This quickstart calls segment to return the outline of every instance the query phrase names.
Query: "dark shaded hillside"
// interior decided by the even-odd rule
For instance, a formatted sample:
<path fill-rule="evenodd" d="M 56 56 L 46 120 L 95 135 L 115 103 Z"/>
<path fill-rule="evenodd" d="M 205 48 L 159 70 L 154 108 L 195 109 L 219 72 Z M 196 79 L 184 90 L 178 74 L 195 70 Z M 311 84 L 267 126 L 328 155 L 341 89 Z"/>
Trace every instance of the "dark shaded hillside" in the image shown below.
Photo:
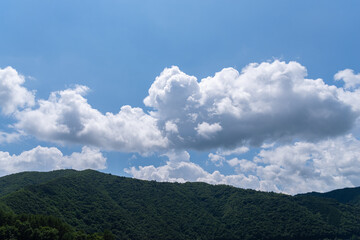
<path fill-rule="evenodd" d="M 335 190 L 329 192 L 323 193 L 313 192 L 302 195 L 309 196 L 314 196 L 318 197 L 325 198 L 333 199 L 345 204 L 352 204 L 360 206 L 360 187 L 355 187 L 357 188 L 347 188 Z"/>
<path fill-rule="evenodd" d="M 83 232 L 77 232 L 70 226 L 59 219 L 51 216 L 32 215 L 24 214 L 20 215 L 16 215 L 13 213 L 5 211 L 0 207 L 0 239 L 3 240 L 73 240 L 87 239 L 88 240 L 111 240 L 115 237 L 108 231 L 101 233 L 86 234 Z"/>
<path fill-rule="evenodd" d="M 348 238 L 360 235 L 360 211 L 357 207 L 340 203 L 334 200 L 302 195 L 294 197 L 286 195 L 239 189 L 234 187 L 221 185 L 215 186 L 203 183 L 160 183 L 152 181 L 146 181 L 114 176 L 90 170 L 78 172 L 69 170 L 46 173 L 35 173 L 34 177 L 40 178 L 38 174 L 45 174 L 41 181 L 25 178 L 21 173 L 16 180 L 17 174 L 11 176 L 14 180 L 16 187 L 11 187 L 11 181 L 3 185 L 9 194 L 1 197 L 0 201 L 17 213 L 43 214 L 56 216 L 62 219 L 79 230 L 84 230 L 89 233 L 94 232 L 101 232 L 108 228 L 120 239 L 301 239 Z"/>

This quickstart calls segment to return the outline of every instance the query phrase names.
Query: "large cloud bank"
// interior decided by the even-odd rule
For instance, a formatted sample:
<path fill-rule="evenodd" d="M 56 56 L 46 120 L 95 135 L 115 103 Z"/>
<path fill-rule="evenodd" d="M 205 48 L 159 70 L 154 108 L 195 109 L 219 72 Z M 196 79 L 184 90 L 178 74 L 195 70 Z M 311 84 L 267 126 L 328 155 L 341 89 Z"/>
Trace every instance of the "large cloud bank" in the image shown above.
<path fill-rule="evenodd" d="M 34 94 L 21 86 L 24 80 L 15 70 L 9 67 L 0 71 L 0 97 L 6 99 L 1 105 L 3 113 L 13 113 L 16 120 L 14 126 L 18 130 L 43 140 L 60 143 L 76 143 L 95 146 L 100 148 L 119 151 L 144 153 L 172 149 L 211 149 L 221 147 L 230 148 L 247 144 L 259 146 L 264 142 L 280 141 L 289 142 L 295 139 L 314 141 L 344 134 L 352 129 L 360 111 L 354 107 L 354 99 L 360 95 L 356 92 L 325 84 L 321 79 L 306 79 L 306 69 L 298 63 L 274 61 L 270 63 L 250 64 L 240 72 L 232 68 L 226 68 L 210 77 L 199 80 L 180 71 L 178 67 L 167 68 L 156 79 L 149 90 L 149 94 L 144 100 L 145 105 L 154 109 L 148 114 L 141 109 L 123 105 L 118 113 L 102 113 L 91 106 L 85 97 L 88 91 L 87 86 L 77 86 L 73 88 L 51 93 L 48 99 L 39 99 L 34 107 Z M 352 78 L 342 71 L 336 75 L 337 79 L 345 78 L 345 87 L 350 81 L 352 86 L 357 86 Z"/>
<path fill-rule="evenodd" d="M 359 113 L 351 107 L 351 102 L 341 98 L 344 93 L 341 89 L 326 84 L 320 79 L 306 79 L 306 69 L 298 63 L 275 61 L 271 63 L 251 64 L 244 68 L 241 73 L 232 68 L 227 68 L 217 73 L 212 77 L 204 78 L 199 83 L 195 77 L 186 75 L 176 67 L 165 69 L 155 81 L 149 90 L 149 94 L 144 101 L 147 106 L 154 108 L 150 115 L 158 120 L 159 129 L 167 129 L 169 123 L 175 131 L 165 132 L 172 148 L 182 148 L 209 149 L 219 147 L 231 148 L 243 144 L 260 145 L 265 141 L 291 141 L 295 139 L 302 139 L 312 141 L 343 134 L 351 129 Z M 353 93 L 347 92 L 350 98 L 354 98 Z"/>
<path fill-rule="evenodd" d="M 85 86 L 79 86 L 51 93 L 48 99 L 35 99 L 35 93 L 23 87 L 25 79 L 10 67 L 0 70 L 0 106 L 2 114 L 14 120 L 12 127 L 15 131 L 9 134 L 0 129 L 0 144 L 15 141 L 22 135 L 28 135 L 44 141 L 63 144 L 76 144 L 89 146 L 105 150 L 112 150 L 126 152 L 135 152 L 146 155 L 155 153 L 168 156 L 169 160 L 164 166 L 154 167 L 153 165 L 128 168 L 127 172 L 137 178 L 154 179 L 161 181 L 204 181 L 212 183 L 221 183 L 264 190 L 282 191 L 291 193 L 310 190 L 324 190 L 328 187 L 349 186 L 360 184 L 357 177 L 347 172 L 347 163 L 356 164 L 359 158 L 360 153 L 347 147 L 358 145 L 359 120 L 360 82 L 359 75 L 349 68 L 339 72 L 334 76 L 335 80 L 344 82 L 344 87 L 338 87 L 326 84 L 322 79 L 308 79 L 306 68 L 296 62 L 283 62 L 277 61 L 250 64 L 239 72 L 233 68 L 226 68 L 212 76 L 200 80 L 183 72 L 177 67 L 166 68 L 155 80 L 143 102 L 151 110 L 147 112 L 142 109 L 129 106 L 120 106 L 118 113 L 102 113 L 87 102 L 86 95 L 89 89 Z M 209 173 L 198 164 L 190 161 L 187 151 L 192 149 L 202 151 L 217 151 L 209 154 L 209 161 L 219 167 L 227 164 L 235 169 L 234 175 L 224 175 L 217 171 Z M 262 150 L 251 160 L 236 158 L 251 147 L 273 146 Z M 352 152 L 351 160 L 342 156 L 348 151 Z M 342 159 L 331 160 L 335 155 Z M 305 183 L 303 188 L 293 189 Z"/>

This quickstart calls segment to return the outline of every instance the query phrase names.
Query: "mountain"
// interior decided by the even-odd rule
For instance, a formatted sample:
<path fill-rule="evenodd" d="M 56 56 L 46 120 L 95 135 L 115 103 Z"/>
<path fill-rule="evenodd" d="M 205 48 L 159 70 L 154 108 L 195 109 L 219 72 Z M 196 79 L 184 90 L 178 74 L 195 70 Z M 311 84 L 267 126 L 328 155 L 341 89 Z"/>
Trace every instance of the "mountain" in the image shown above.
<path fill-rule="evenodd" d="M 70 226 L 61 220 L 57 218 L 52 216 L 48 216 L 25 214 L 17 215 L 11 212 L 6 211 L 5 212 L 1 205 L 0 210 L 0 239 L 3 240 L 72 240 L 80 239 L 95 240 L 114 240 L 115 236 L 109 231 L 105 231 L 104 233 L 99 233 L 87 234 L 81 231 L 76 231 Z"/>
<path fill-rule="evenodd" d="M 252 190 L 246 190 L 224 185 L 211 185 L 203 183 L 163 183 L 152 181 L 145 181 L 115 176 L 91 170 L 80 171 L 68 170 L 62 170 L 44 173 L 28 172 L 10 175 L 0 178 L 0 202 L 16 214 L 35 214 L 50 215 L 58 218 L 72 226 L 78 231 L 82 230 L 88 233 L 101 232 L 108 229 L 119 239 L 265 239 L 360 239 L 360 208 L 356 205 L 340 202 L 335 199 L 321 197 L 309 194 L 292 196 L 282 194 L 261 192 Z"/>
<path fill-rule="evenodd" d="M 329 192 L 323 193 L 313 192 L 305 194 L 303 195 L 314 196 L 324 198 L 333 199 L 345 204 L 350 204 L 360 206 L 360 187 L 355 187 L 357 188 L 347 188 L 335 190 Z"/>
<path fill-rule="evenodd" d="M 58 171 L 46 172 L 23 172 L 21 173 L 13 174 L 3 177 L 0 178 L 0 197 L 29 185 L 35 185 L 50 181 L 51 180 L 56 178 L 69 176 L 72 175 L 77 174 L 77 171 L 73 170 L 56 170 Z"/>

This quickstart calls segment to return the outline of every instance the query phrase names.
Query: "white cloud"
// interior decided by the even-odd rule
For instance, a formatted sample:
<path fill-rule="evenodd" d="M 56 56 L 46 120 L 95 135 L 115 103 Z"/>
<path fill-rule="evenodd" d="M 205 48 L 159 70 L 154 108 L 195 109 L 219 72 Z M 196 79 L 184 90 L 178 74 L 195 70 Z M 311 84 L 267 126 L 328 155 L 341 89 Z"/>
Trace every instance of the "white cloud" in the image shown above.
<path fill-rule="evenodd" d="M 94 146 L 104 149 L 129 152 L 136 152 L 145 153 L 155 151 L 157 149 L 166 147 L 167 141 L 158 128 L 156 119 L 144 113 L 142 109 L 128 106 L 122 106 L 118 114 L 109 113 L 103 114 L 90 106 L 84 96 L 89 89 L 84 86 L 78 86 L 75 88 L 51 93 L 49 100 L 39 100 L 37 109 L 27 109 L 16 114 L 17 121 L 15 127 L 42 140 L 63 143 L 75 143 Z"/>
<path fill-rule="evenodd" d="M 165 129 L 167 132 L 178 133 L 178 129 L 176 123 L 175 123 L 172 121 L 167 121 L 165 124 Z"/>
<path fill-rule="evenodd" d="M 209 156 L 209 160 L 215 164 L 217 166 L 222 166 L 224 161 L 225 161 L 225 157 L 221 155 L 212 153 L 209 153 L 208 158 Z"/>
<path fill-rule="evenodd" d="M 99 150 L 99 149 L 91 147 L 85 146 L 84 145 L 81 152 L 75 152 L 73 153 L 69 156 L 65 156 L 62 160 L 62 168 L 70 168 L 79 170 L 88 169 L 105 169 L 106 167 L 106 159 Z"/>
<path fill-rule="evenodd" d="M 346 70 L 339 71 L 339 72 L 335 74 L 334 79 L 338 81 L 341 80 L 343 80 L 345 84 L 345 86 L 344 84 L 345 89 L 353 89 L 359 86 L 360 86 L 360 73 L 358 74 L 354 74 L 354 71 L 351 69 L 344 69 Z"/>
<path fill-rule="evenodd" d="M 217 153 L 222 155 L 225 156 L 232 155 L 234 154 L 239 155 L 245 153 L 249 151 L 249 148 L 244 146 L 240 146 L 242 147 L 238 147 L 234 149 L 222 149 L 219 151 L 217 151 Z"/>
<path fill-rule="evenodd" d="M 84 146 L 80 153 L 75 152 L 68 156 L 64 156 L 59 149 L 52 147 L 51 148 L 39 146 L 28 151 L 25 151 L 18 155 L 11 155 L 7 152 L 0 151 L 0 174 L 2 175 L 25 171 L 46 171 L 66 168 L 70 168 L 79 170 L 91 168 L 92 169 L 102 169 L 106 168 L 106 159 L 97 148 L 96 149 Z"/>
<path fill-rule="evenodd" d="M 0 130 L 0 144 L 5 143 L 11 143 L 16 141 L 20 138 L 21 134 L 14 132 L 16 133 L 11 133 L 1 132 Z"/>
<path fill-rule="evenodd" d="M 214 153 L 210 153 L 208 156 L 210 161 L 214 163 L 217 166 L 222 166 L 224 161 L 226 160 L 225 157 L 225 156 L 234 155 L 240 155 L 249 151 L 249 148 L 244 146 L 243 146 L 232 149 L 221 149 L 217 150 L 215 154 Z"/>
<path fill-rule="evenodd" d="M 260 146 L 264 143 L 275 141 L 279 143 L 290 142 L 294 140 L 316 141 L 326 138 L 345 134 L 353 128 L 360 111 L 360 107 L 355 102 L 360 99 L 360 89 L 349 91 L 325 84 L 321 79 L 306 79 L 306 69 L 298 63 L 274 61 L 247 65 L 240 73 L 232 68 L 225 68 L 211 77 L 204 78 L 199 83 L 196 78 L 180 71 L 178 67 L 167 68 L 155 80 L 149 90 L 149 94 L 143 102 L 154 110 L 149 114 L 138 108 L 122 106 L 119 112 L 103 114 L 88 103 L 85 97 L 88 89 L 85 85 L 61 91 L 53 92 L 47 100 L 41 99 L 37 101 L 36 107 L 24 109 L 13 114 L 18 122 L 13 124 L 17 131 L 23 132 L 42 140 L 60 143 L 73 143 L 94 146 L 104 149 L 145 154 L 172 149 L 194 149 L 199 150 L 219 148 L 224 149 L 232 149 L 239 145 Z M 14 79 L 11 92 L 25 92 L 32 103 L 33 95 L 21 86 L 24 79 L 18 75 L 14 69 L 8 67 L 6 71 L 12 73 L 11 77 L 2 77 L 2 79 Z M 9 106 L 25 105 L 25 102 L 13 100 L 19 104 L 10 104 Z M 2 107 L 7 112 L 12 112 L 14 108 Z"/>
<path fill-rule="evenodd" d="M 189 161 L 190 157 L 190 154 L 186 151 L 180 150 L 170 150 L 162 155 L 162 156 L 166 156 L 171 162 L 178 162 Z"/>
<path fill-rule="evenodd" d="M 145 105 L 154 109 L 150 115 L 157 119 L 161 129 L 166 128 L 166 124 L 170 122 L 176 122 L 178 134 L 173 134 L 168 136 L 170 143 L 169 147 L 186 149 L 191 148 L 199 150 L 217 148 L 233 148 L 237 146 L 247 144 L 259 146 L 265 142 L 290 142 L 295 139 L 313 141 L 345 134 L 353 127 L 359 113 L 354 107 L 353 99 L 359 98 L 360 94 L 325 84 L 322 79 L 306 79 L 306 68 L 296 62 L 287 63 L 278 61 L 247 65 L 240 73 L 232 68 L 226 68 L 217 73 L 212 77 L 207 77 L 198 82 L 196 78 L 180 71 L 178 67 L 167 68 L 156 79 L 149 90 L 149 94 L 144 101 Z"/>
<path fill-rule="evenodd" d="M 248 177 L 242 174 L 226 176 L 217 171 L 212 172 L 214 173 L 209 173 L 200 166 L 190 161 L 190 154 L 186 151 L 171 150 L 162 156 L 168 157 L 169 161 L 167 161 L 165 165 L 157 167 L 152 165 L 146 166 L 132 167 L 128 169 L 124 169 L 125 172 L 131 175 L 135 178 L 146 180 L 154 180 L 164 182 L 197 182 L 195 181 L 206 182 L 212 184 L 226 184 L 246 188 L 259 188 L 259 183 L 256 177 L 252 176 Z"/>
<path fill-rule="evenodd" d="M 29 91 L 24 87 L 22 85 L 25 81 L 24 77 L 18 74 L 16 70 L 10 67 L 7 67 L 3 69 L 0 68 L 0 107 L 3 114 L 8 115 L 12 114 L 18 110 L 18 108 L 22 108 L 28 106 L 34 106 L 34 93 Z"/>
<path fill-rule="evenodd" d="M 338 89 L 338 91 L 339 99 L 346 104 L 350 106 L 351 106 L 352 110 L 358 114 L 359 114 L 360 110 L 360 104 L 358 104 L 360 100 L 360 90 L 359 88 L 352 91 L 346 91 L 342 89 Z"/>
<path fill-rule="evenodd" d="M 312 191 L 325 191 L 337 188 L 357 186 L 360 185 L 360 179 L 359 175 L 360 169 L 360 141 L 351 135 L 322 141 L 317 143 L 299 142 L 292 145 L 282 146 L 269 150 L 262 150 L 254 160 L 257 165 L 257 175 L 262 182 L 266 182 L 267 186 L 272 185 L 272 187 L 284 192 L 290 193 L 294 193 Z"/>
<path fill-rule="evenodd" d="M 158 167 L 152 165 L 143 167 L 141 165 L 137 168 L 133 167 L 123 170 L 135 178 L 146 180 L 154 180 L 164 182 L 196 182 L 194 181 L 204 182 L 212 184 L 224 184 L 231 185 L 244 188 L 259 188 L 259 182 L 257 178 L 253 176 L 248 177 L 242 174 L 225 176 L 218 171 L 214 171 L 212 174 L 206 171 L 198 165 L 192 162 L 188 161 L 174 161 L 169 160 L 165 165 Z"/>
<path fill-rule="evenodd" d="M 277 142 L 274 142 L 270 143 L 266 143 L 262 144 L 261 148 L 265 149 L 274 147 L 276 143 Z"/>
<path fill-rule="evenodd" d="M 236 174 L 224 175 L 217 171 L 210 173 L 206 171 L 199 165 L 189 161 L 188 157 L 184 158 L 169 158 L 165 165 L 157 167 L 152 165 L 148 166 L 132 167 L 124 171 L 136 178 L 149 180 L 179 182 L 196 181 L 206 182 L 212 184 L 226 184 L 244 188 L 251 188 L 256 190 L 282 192 L 290 194 L 294 194 L 312 191 L 329 191 L 338 188 L 351 187 L 360 185 L 360 141 L 351 135 L 347 136 L 324 140 L 317 143 L 299 142 L 289 145 L 275 147 L 271 149 L 261 150 L 260 153 L 251 160 L 234 158 L 227 160 L 221 155 L 208 156 L 210 158 L 223 157 L 220 160 L 214 159 L 214 162 L 226 162 L 235 169 Z"/>
<path fill-rule="evenodd" d="M 360 171 L 359 160 L 359 140 L 352 136 L 340 137 L 350 132 L 359 132 L 360 94 L 358 76 L 348 69 L 335 74 L 335 79 L 345 81 L 344 88 L 328 85 L 321 79 L 306 79 L 306 68 L 298 63 L 274 61 L 257 64 L 250 64 L 239 72 L 232 68 L 226 68 L 212 76 L 199 80 L 180 71 L 178 67 L 167 68 L 155 79 L 143 103 L 152 110 L 149 114 L 142 109 L 123 105 L 118 113 L 102 113 L 90 105 L 85 97 L 88 89 L 85 85 L 51 93 L 47 100 L 39 99 L 34 106 L 34 94 L 22 86 L 25 79 L 10 67 L 0 71 L 0 105 L 2 113 L 13 116 L 16 122 L 12 126 L 17 132 L 34 136 L 41 140 L 65 144 L 76 144 L 92 146 L 103 149 L 146 154 L 155 152 L 166 156 L 170 159 L 164 166 L 156 167 L 152 165 L 127 169 L 128 173 L 138 178 L 165 181 L 203 181 L 216 184 L 229 184 L 240 187 L 293 193 L 316 190 L 322 191 L 339 187 L 360 185 L 360 182 L 355 173 Z M 65 156 L 56 148 L 43 148 L 39 147 L 16 156 L 1 151 L 1 163 L 5 172 L 19 171 L 29 169 L 55 169 L 68 166 L 76 168 L 87 166 L 94 168 L 103 168 L 106 160 L 99 151 L 84 146 L 82 153 Z M 209 159 L 219 167 L 225 162 L 234 167 L 235 174 L 226 176 L 217 171 L 210 173 L 191 161 L 187 149 L 203 150 L 208 149 L 219 149 L 214 153 L 209 153 Z M 227 161 L 226 156 L 244 154 L 252 146 L 263 146 L 263 150 L 251 161 L 245 159 L 233 158 Z M 11 142 L 20 135 L 0 132 L 0 142 Z M 289 144 L 297 140 L 296 144 L 281 146 L 283 144 Z M 268 144 L 276 141 L 277 147 Z"/>
<path fill-rule="evenodd" d="M 152 113 L 156 118 L 164 120 L 165 119 L 180 119 L 184 118 L 183 113 L 187 111 L 189 101 L 192 102 L 192 98 L 196 97 L 199 92 L 199 86 L 196 78 L 192 76 L 189 76 L 179 70 L 179 68 L 175 66 L 164 69 L 164 71 L 157 77 L 152 85 L 149 90 L 149 94 L 144 100 L 145 105 L 155 108 L 157 111 Z"/>
<path fill-rule="evenodd" d="M 201 122 L 203 123 L 199 123 L 198 125 L 195 129 L 199 135 L 200 135 L 205 138 L 209 139 L 209 138 L 213 137 L 213 135 L 217 132 L 221 131 L 222 129 L 221 125 L 218 123 L 210 124 L 206 122 Z"/>
<path fill-rule="evenodd" d="M 170 161 L 165 165 L 157 168 L 152 165 L 148 166 L 142 167 L 141 166 L 137 169 L 133 167 L 129 169 L 125 169 L 125 172 L 129 173 L 134 177 L 140 179 L 150 180 L 165 181 L 176 182 L 195 181 L 199 178 L 205 176 L 205 172 L 200 166 L 195 164 L 191 162 L 182 161 L 178 162 L 172 162 Z"/>
<path fill-rule="evenodd" d="M 250 171 L 253 175 L 257 168 L 257 164 L 256 164 L 253 162 L 246 159 L 242 159 L 234 158 L 227 161 L 230 166 L 235 167 L 236 167 L 236 171 L 240 173 L 247 173 L 247 175 Z"/>

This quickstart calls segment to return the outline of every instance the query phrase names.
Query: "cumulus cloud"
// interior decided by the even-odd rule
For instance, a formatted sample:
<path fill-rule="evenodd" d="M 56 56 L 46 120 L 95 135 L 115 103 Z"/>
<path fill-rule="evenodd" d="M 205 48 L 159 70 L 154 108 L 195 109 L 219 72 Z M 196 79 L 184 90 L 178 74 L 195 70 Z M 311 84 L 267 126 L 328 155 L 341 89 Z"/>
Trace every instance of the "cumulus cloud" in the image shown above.
<path fill-rule="evenodd" d="M 210 153 L 208 156 L 210 161 L 214 163 L 217 166 L 222 166 L 224 161 L 226 160 L 225 156 L 234 155 L 240 155 L 249 151 L 249 148 L 245 146 L 241 146 L 233 149 L 220 149 L 215 152 L 217 153 Z"/>
<path fill-rule="evenodd" d="M 228 164 L 233 167 L 237 173 L 256 176 L 259 180 L 259 190 L 282 192 L 292 194 L 313 191 L 329 191 L 338 188 L 360 186 L 360 180 L 359 174 L 360 170 L 360 141 L 352 135 L 347 135 L 331 139 L 323 140 L 316 143 L 302 142 L 298 142 L 289 145 L 273 147 L 269 149 L 262 150 L 251 160 L 234 158 L 226 161 Z"/>
<path fill-rule="evenodd" d="M 167 68 L 156 78 L 154 82 L 151 86 L 149 90 L 149 94 L 144 100 L 145 105 L 155 108 L 157 111 L 151 114 L 159 119 L 174 119 L 181 118 L 184 116 L 182 114 L 190 107 L 188 102 L 192 102 L 194 97 L 196 98 L 199 93 L 199 86 L 197 80 L 194 76 L 189 76 L 179 70 L 181 69 L 175 66 L 171 68 Z"/>
<path fill-rule="evenodd" d="M 7 152 L 0 151 L 0 174 L 2 175 L 24 171 L 46 171 L 66 168 L 70 168 L 80 170 L 91 168 L 92 169 L 102 169 L 106 168 L 106 159 L 99 150 L 85 146 L 83 147 L 81 152 L 75 152 L 68 156 L 64 156 L 60 150 L 54 147 L 51 148 L 39 146 L 28 151 L 25 151 L 18 155 L 11 155 Z"/>
<path fill-rule="evenodd" d="M 196 130 L 198 134 L 207 139 L 213 137 L 215 133 L 221 131 L 222 129 L 221 125 L 218 123 L 210 124 L 206 122 L 201 122 L 203 123 L 199 123 L 198 126 L 194 129 Z"/>
<path fill-rule="evenodd" d="M 317 143 L 301 142 L 297 142 L 293 145 L 281 146 L 268 150 L 263 150 L 253 159 L 257 166 L 256 174 L 268 188 L 289 193 L 294 193 L 312 191 L 325 191 L 345 187 L 360 186 L 360 180 L 359 174 L 360 170 L 360 141 L 351 135 L 321 141 Z"/>
<path fill-rule="evenodd" d="M 257 164 L 253 162 L 246 159 L 242 159 L 234 158 L 227 161 L 227 162 L 230 166 L 235 167 L 236 167 L 236 172 L 240 173 L 242 172 L 247 173 L 252 172 L 250 173 L 255 173 L 255 172 L 257 168 Z"/>
<path fill-rule="evenodd" d="M 359 76 L 349 69 L 338 72 L 333 78 L 344 81 L 344 87 L 329 86 L 321 79 L 308 79 L 306 68 L 296 62 L 283 62 L 277 61 L 250 64 L 239 72 L 233 68 L 226 68 L 212 76 L 200 80 L 183 72 L 177 67 L 166 68 L 154 81 L 143 103 L 151 110 L 147 112 L 140 108 L 120 105 L 118 113 L 102 113 L 90 105 L 85 97 L 89 89 L 84 85 L 51 93 L 49 99 L 38 99 L 34 105 L 34 93 L 23 87 L 24 78 L 10 67 L 0 70 L 0 106 L 2 113 L 16 119 L 12 126 L 18 133 L 31 135 L 41 140 L 64 144 L 77 144 L 91 146 L 102 149 L 145 154 L 155 153 L 168 157 L 169 161 L 165 165 L 157 167 L 152 165 L 128 168 L 127 172 L 137 178 L 165 181 L 203 181 L 216 184 L 220 183 L 254 189 L 292 193 L 314 190 L 322 191 L 338 187 L 360 185 L 359 180 L 353 172 L 358 172 L 359 142 L 354 136 L 345 134 L 359 132 L 360 97 Z M 16 156 L 1 152 L 3 166 L 12 161 L 4 171 L 16 171 L 28 163 L 38 168 L 47 169 L 44 155 L 55 156 L 48 161 L 51 170 L 63 166 L 82 168 L 81 162 L 86 162 L 86 152 L 102 157 L 100 151 L 85 147 L 81 153 L 65 156 L 57 149 L 40 147 Z M 210 173 L 191 161 L 188 149 L 202 150 L 217 149 L 215 153 L 209 153 L 209 160 L 220 166 L 226 163 L 233 167 L 236 174 L 224 175 L 217 171 Z M 232 156 L 246 153 L 253 146 L 265 148 L 252 160 Z M 13 141 L 20 135 L 0 132 L 0 143 Z M 102 168 L 89 158 L 87 165 L 96 164 L 91 168 Z M 28 160 L 35 155 L 39 157 L 40 161 Z M 79 164 L 71 163 L 75 158 L 80 159 Z"/>
<path fill-rule="evenodd" d="M 341 80 L 343 80 L 345 84 L 344 87 L 347 89 L 353 89 L 359 86 L 360 86 L 360 73 L 356 75 L 352 69 L 344 69 L 346 70 L 339 71 L 339 72 L 335 74 L 334 79 L 338 81 Z"/>
<path fill-rule="evenodd" d="M 104 149 L 129 152 L 137 152 L 144 153 L 154 151 L 159 148 L 164 148 L 167 144 L 167 140 L 157 127 L 157 121 L 152 117 L 139 108 L 133 108 L 129 106 L 122 106 L 118 114 L 109 113 L 103 114 L 90 106 L 84 96 L 87 92 L 88 88 L 84 86 L 76 86 L 75 88 L 51 93 L 49 100 L 39 100 L 37 109 L 27 109 L 16 114 L 17 122 L 14 126 L 19 129 L 42 140 L 63 143 L 75 143 L 94 146 Z"/>
<path fill-rule="evenodd" d="M 154 165 L 146 166 L 132 167 L 124 171 L 136 178 L 146 180 L 154 180 L 164 182 L 179 182 L 181 183 L 190 181 L 191 182 L 199 181 L 208 183 L 213 184 L 223 184 L 236 186 L 244 188 L 252 188 L 254 189 L 259 188 L 259 181 L 257 177 L 253 176 L 248 177 L 242 174 L 232 175 L 225 176 L 218 171 L 214 171 L 212 174 L 206 171 L 199 165 L 189 161 L 173 161 L 169 160 L 165 165 L 158 167 L 152 166 Z"/>
<path fill-rule="evenodd" d="M 148 113 L 140 108 L 122 106 L 119 112 L 103 114 L 88 103 L 85 96 L 88 91 L 87 86 L 79 86 L 61 91 L 53 92 L 47 100 L 39 99 L 35 107 L 24 109 L 13 113 L 17 121 L 14 125 L 16 129 L 42 140 L 60 143 L 75 143 L 94 146 L 104 149 L 129 152 L 138 152 L 142 154 L 154 152 L 165 152 L 170 149 L 194 149 L 199 150 L 219 148 L 230 149 L 243 145 L 260 146 L 265 142 L 290 142 L 296 139 L 314 141 L 345 134 L 350 131 L 359 115 L 360 109 L 353 101 L 360 98 L 360 90 L 350 91 L 325 84 L 321 79 L 306 79 L 306 68 L 296 62 L 273 61 L 259 64 L 250 64 L 239 72 L 232 68 L 225 68 L 213 76 L 197 81 L 196 77 L 185 74 L 177 67 L 166 68 L 155 80 L 149 90 L 149 94 L 144 100 L 145 105 L 153 109 Z M 15 96 L 29 96 L 13 102 L 18 104 L 2 104 L 2 111 L 14 112 L 14 108 L 6 106 L 25 106 L 26 102 L 33 103 L 33 95 L 21 86 L 23 79 L 10 67 L 5 71 L 12 73 L 11 77 L 2 77 L 2 79 L 18 79 L 9 92 L 24 92 Z M 7 92 L 5 85 L 0 85 L 1 92 Z"/>
<path fill-rule="evenodd" d="M 225 161 L 232 167 L 234 167 L 236 174 L 224 175 L 217 171 L 210 173 L 206 171 L 199 165 L 189 161 L 173 161 L 169 160 L 165 165 L 157 167 L 152 165 L 148 166 L 133 167 L 124 170 L 129 174 L 136 178 L 149 180 L 179 182 L 196 181 L 206 182 L 212 184 L 225 184 L 243 188 L 250 188 L 265 191 L 272 191 L 293 194 L 302 193 L 312 191 L 329 191 L 338 188 L 360 186 L 360 141 L 351 135 L 347 135 L 333 139 L 324 140 L 317 143 L 299 142 L 289 145 L 275 147 L 271 149 L 262 150 L 251 160 L 234 158 Z"/>
<path fill-rule="evenodd" d="M 166 68 L 156 79 L 149 90 L 149 94 L 144 101 L 145 105 L 153 108 L 151 115 L 158 120 L 159 127 L 169 129 L 168 122 L 176 122 L 177 134 L 169 135 L 170 147 L 187 149 L 191 148 L 199 150 L 223 147 L 224 148 L 233 148 L 237 146 L 247 144 L 259 146 L 263 143 L 276 141 L 287 142 L 297 139 L 316 141 L 326 138 L 344 134 L 352 128 L 359 114 L 349 101 L 344 99 L 346 94 L 349 99 L 357 98 L 352 91 L 351 95 L 342 89 L 325 84 L 322 79 L 306 79 L 307 73 L 305 67 L 296 62 L 287 63 L 278 61 L 247 65 L 240 73 L 232 68 L 226 68 L 217 73 L 212 77 L 207 77 L 198 82 L 196 78 L 185 74 L 177 67 Z"/>
<path fill-rule="evenodd" d="M 11 133 L 1 132 L 0 130 L 0 144 L 5 143 L 11 143 L 17 141 L 21 136 L 21 134 L 14 132 L 16 133 Z"/>
<path fill-rule="evenodd" d="M 224 161 L 225 161 L 225 157 L 221 155 L 212 153 L 209 153 L 208 158 L 209 156 L 209 160 L 217 166 L 222 166 Z"/>
<path fill-rule="evenodd" d="M 181 150 L 175 150 L 173 149 L 163 154 L 163 156 L 165 156 L 172 162 L 176 162 L 189 161 L 190 157 L 190 155 L 187 151 Z"/>
<path fill-rule="evenodd" d="M 167 121 L 165 124 L 165 129 L 167 132 L 178 133 L 178 129 L 176 123 L 175 123 L 172 121 Z"/>
<path fill-rule="evenodd" d="M 28 90 L 22 86 L 25 81 L 24 77 L 21 75 L 19 75 L 17 71 L 11 67 L 7 67 L 3 69 L 0 68 L 0 104 L 1 112 L 6 115 L 9 115 L 13 113 L 19 109 L 17 108 L 22 108 L 28 106 L 34 106 L 34 93 Z"/>

